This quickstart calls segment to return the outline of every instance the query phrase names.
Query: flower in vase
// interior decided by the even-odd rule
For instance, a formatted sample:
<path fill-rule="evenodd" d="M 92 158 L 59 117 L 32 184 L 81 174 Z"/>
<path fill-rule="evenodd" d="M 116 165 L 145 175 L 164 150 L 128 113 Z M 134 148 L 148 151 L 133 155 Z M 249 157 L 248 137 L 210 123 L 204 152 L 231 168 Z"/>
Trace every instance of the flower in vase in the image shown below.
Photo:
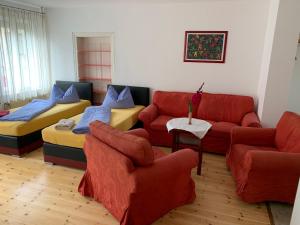
<path fill-rule="evenodd" d="M 202 89 L 204 85 L 204 81 L 202 84 L 195 94 L 192 95 L 192 102 L 194 105 L 198 105 L 200 103 L 202 96 L 203 92 Z"/>

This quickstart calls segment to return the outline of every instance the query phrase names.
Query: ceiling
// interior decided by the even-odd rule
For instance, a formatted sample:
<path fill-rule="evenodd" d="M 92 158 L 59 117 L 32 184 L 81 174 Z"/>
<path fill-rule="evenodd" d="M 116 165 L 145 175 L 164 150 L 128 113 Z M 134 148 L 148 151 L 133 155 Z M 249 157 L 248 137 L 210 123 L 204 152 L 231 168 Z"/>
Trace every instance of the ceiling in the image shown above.
<path fill-rule="evenodd" d="M 161 2 L 162 3 L 171 2 L 175 3 L 184 2 L 216 1 L 243 1 L 241 0 L 3 0 L 8 2 L 31 7 L 38 7 L 55 8 L 76 7 L 80 7 L 98 5 L 102 3 L 115 3 L 130 2 L 151 3 L 157 3 Z"/>

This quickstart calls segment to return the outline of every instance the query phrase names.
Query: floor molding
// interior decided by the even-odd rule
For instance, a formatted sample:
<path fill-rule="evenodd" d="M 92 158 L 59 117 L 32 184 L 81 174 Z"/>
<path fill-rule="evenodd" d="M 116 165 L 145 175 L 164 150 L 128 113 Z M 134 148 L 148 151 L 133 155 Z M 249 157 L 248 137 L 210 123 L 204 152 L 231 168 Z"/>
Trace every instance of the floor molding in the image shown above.
<path fill-rule="evenodd" d="M 280 203 L 274 202 L 269 202 L 267 205 L 268 212 L 270 217 L 270 221 L 272 225 L 290 225 L 291 218 L 292 214 L 293 206 L 289 204 Z"/>

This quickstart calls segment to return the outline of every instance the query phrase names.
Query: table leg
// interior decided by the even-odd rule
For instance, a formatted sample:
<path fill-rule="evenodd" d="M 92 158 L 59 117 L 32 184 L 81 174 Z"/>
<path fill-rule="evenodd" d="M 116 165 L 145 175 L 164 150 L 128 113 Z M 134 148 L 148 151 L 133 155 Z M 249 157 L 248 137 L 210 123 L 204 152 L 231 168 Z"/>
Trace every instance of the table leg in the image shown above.
<path fill-rule="evenodd" d="M 172 140 L 173 138 L 172 145 L 172 153 L 176 151 L 177 151 L 177 146 L 178 148 L 177 144 L 178 140 L 177 142 L 177 132 L 176 131 L 172 131 Z"/>
<path fill-rule="evenodd" d="M 176 147 L 175 151 L 178 151 L 180 146 L 180 132 L 176 132 Z"/>
<path fill-rule="evenodd" d="M 200 141 L 198 149 L 198 161 L 199 159 L 198 164 L 197 171 L 197 175 L 201 176 L 202 162 L 202 150 L 201 141 Z"/>

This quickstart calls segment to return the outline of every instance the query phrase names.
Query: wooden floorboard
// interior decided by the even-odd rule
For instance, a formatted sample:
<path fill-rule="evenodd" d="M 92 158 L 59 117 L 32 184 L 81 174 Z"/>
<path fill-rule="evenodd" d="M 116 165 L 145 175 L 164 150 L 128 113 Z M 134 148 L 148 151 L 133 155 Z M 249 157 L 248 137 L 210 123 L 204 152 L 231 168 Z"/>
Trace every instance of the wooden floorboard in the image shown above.
<path fill-rule="evenodd" d="M 77 192 L 77 188 L 83 174 L 83 170 L 72 169 L 59 166 L 54 166 L 44 163 L 41 148 L 27 155 L 23 158 L 19 158 L 5 155 L 0 155 L 0 224 L 25 225 L 68 225 L 72 224 L 77 225 L 115 225 L 119 224 L 102 205 L 88 198 L 83 197 Z M 270 225 L 267 209 L 265 204 L 248 204 L 241 201 L 235 194 L 235 185 L 230 173 L 226 168 L 225 157 L 213 154 L 204 154 L 203 159 L 202 176 L 196 176 L 196 170 L 193 170 L 193 177 L 196 183 L 197 198 L 193 204 L 187 205 L 173 210 L 153 224 L 155 225 Z"/>

